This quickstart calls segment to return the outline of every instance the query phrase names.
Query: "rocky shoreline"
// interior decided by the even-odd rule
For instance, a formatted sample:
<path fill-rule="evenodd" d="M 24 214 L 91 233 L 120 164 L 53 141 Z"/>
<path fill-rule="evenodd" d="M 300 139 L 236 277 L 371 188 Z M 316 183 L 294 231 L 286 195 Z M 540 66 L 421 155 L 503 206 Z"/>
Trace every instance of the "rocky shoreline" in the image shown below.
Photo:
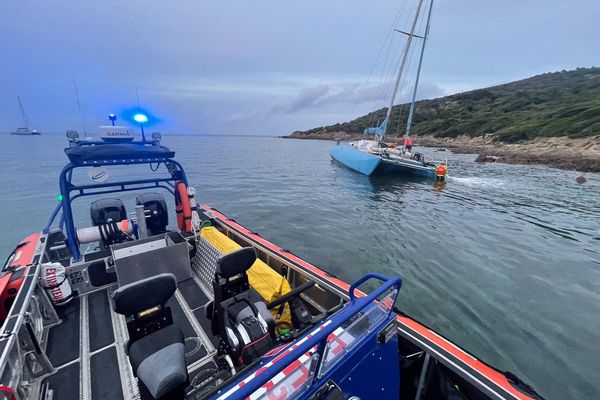
<path fill-rule="evenodd" d="M 494 135 L 489 135 L 473 138 L 465 135 L 454 138 L 438 138 L 431 135 L 413 137 L 415 146 L 423 146 L 443 148 L 456 153 L 471 154 L 478 154 L 476 162 L 499 162 L 511 164 L 540 164 L 566 170 L 574 170 L 584 172 L 600 172 L 600 135 L 583 138 L 573 139 L 561 137 L 537 138 L 531 141 L 515 143 L 504 143 L 496 141 Z M 301 132 L 295 132 L 284 138 L 305 139 L 336 140 L 354 140 L 364 138 L 363 135 L 343 132 L 324 131 L 318 134 L 305 134 Z"/>

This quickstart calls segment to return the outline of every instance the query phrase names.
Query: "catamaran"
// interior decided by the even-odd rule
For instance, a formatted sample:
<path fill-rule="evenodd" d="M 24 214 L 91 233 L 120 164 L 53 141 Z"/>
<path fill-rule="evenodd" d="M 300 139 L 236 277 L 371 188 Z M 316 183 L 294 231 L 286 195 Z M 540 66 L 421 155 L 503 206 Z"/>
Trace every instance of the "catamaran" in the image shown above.
<path fill-rule="evenodd" d="M 27 117 L 22 104 L 20 97 L 18 97 L 18 101 L 21 112 L 25 126 L 25 127 L 18 128 L 14 131 L 10 133 L 13 135 L 41 135 L 41 132 L 40 132 L 33 128 L 28 118 Z"/>
<path fill-rule="evenodd" d="M 374 135 L 374 139 L 368 139 L 351 142 L 347 144 L 339 144 L 330 150 L 330 155 L 334 160 L 355 171 L 368 176 L 375 174 L 407 174 L 444 179 L 447 172 L 446 164 L 440 161 L 436 162 L 428 159 L 425 155 L 417 152 L 412 152 L 412 146 L 407 146 L 410 140 L 411 129 L 414 112 L 419 79 L 425 48 L 426 41 L 429 34 L 430 22 L 433 5 L 433 0 L 428 3 L 428 9 L 425 32 L 424 36 L 418 36 L 415 32 L 421 11 L 426 7 L 423 0 L 419 0 L 410 32 L 396 31 L 407 35 L 407 40 L 404 49 L 387 109 L 386 115 L 379 127 L 365 128 L 364 135 Z M 422 40 L 420 55 L 415 82 L 412 93 L 412 99 L 403 144 L 397 147 L 386 144 L 384 140 L 390 121 L 394 103 L 406 66 L 414 37 Z"/>
<path fill-rule="evenodd" d="M 512 374 L 491 367 L 397 309 L 395 304 L 402 285 L 401 277 L 371 273 L 350 284 L 269 241 L 209 205 L 198 206 L 183 166 L 175 158 L 175 152 L 161 144 L 161 134 L 153 133 L 151 139 L 134 140 L 128 129 L 110 126 L 105 138 L 80 140 L 77 131 L 68 131 L 67 163 L 59 174 L 57 203 L 47 223 L 19 243 L 7 259 L 0 277 L 0 400 L 151 399 L 457 399 L 541 399 L 535 391 Z M 74 204 L 88 198 L 89 219 L 74 211 Z M 375 289 L 363 291 L 366 282 Z"/>

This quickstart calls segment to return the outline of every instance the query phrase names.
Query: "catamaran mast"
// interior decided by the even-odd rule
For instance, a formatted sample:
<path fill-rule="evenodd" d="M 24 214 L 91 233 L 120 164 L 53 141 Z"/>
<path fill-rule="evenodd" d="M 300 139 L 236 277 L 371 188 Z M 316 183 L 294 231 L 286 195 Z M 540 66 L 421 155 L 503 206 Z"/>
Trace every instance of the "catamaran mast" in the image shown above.
<path fill-rule="evenodd" d="M 27 118 L 21 101 L 20 96 L 18 96 L 18 101 L 22 115 L 25 125 L 26 128 L 29 129 L 29 122 Z"/>
<path fill-rule="evenodd" d="M 406 142 L 411 130 L 412 121 L 414 114 L 415 105 L 416 97 L 420 75 L 423 58 L 425 47 L 426 42 L 429 35 L 431 15 L 432 15 L 433 4 L 434 0 L 431 0 L 426 24 L 426 28 L 425 33 L 422 39 L 422 43 L 421 52 L 418 65 L 416 78 L 412 96 L 411 104 L 408 118 L 407 123 L 406 131 L 405 135 L 404 148 L 406 148 Z"/>
<path fill-rule="evenodd" d="M 399 87 L 406 62 L 407 61 L 413 37 L 416 36 L 415 31 L 422 5 L 425 0 L 419 0 L 414 19 L 411 28 L 410 33 L 408 33 L 401 31 L 400 32 L 408 35 L 408 37 L 399 67 L 395 82 L 394 88 L 392 92 L 386 115 L 381 125 L 377 127 L 370 127 L 365 129 L 364 134 L 375 134 L 380 141 L 385 135 L 390 120 L 394 102 Z"/>
<path fill-rule="evenodd" d="M 409 35 L 407 41 L 405 50 L 399 68 L 394 87 L 390 100 L 386 116 L 386 120 L 389 121 L 397 92 L 401 79 L 402 75 L 408 56 L 418 20 L 422 4 L 424 0 L 419 0 L 416 12 Z"/>

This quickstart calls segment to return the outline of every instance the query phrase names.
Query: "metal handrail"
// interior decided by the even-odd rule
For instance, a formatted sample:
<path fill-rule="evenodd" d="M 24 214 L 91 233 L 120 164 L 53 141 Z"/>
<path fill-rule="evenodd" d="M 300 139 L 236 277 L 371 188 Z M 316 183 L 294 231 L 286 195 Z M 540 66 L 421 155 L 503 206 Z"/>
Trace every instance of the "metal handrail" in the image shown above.
<path fill-rule="evenodd" d="M 72 200 L 82 196 L 128 191 L 125 187 L 127 185 L 136 185 L 151 183 L 155 183 L 157 187 L 161 187 L 160 183 L 166 183 L 171 185 L 170 181 L 181 180 L 188 186 L 186 173 L 182 165 L 173 159 L 169 158 L 159 160 L 162 162 L 168 163 L 176 166 L 177 176 L 171 171 L 171 178 L 161 178 L 138 180 L 123 181 L 107 183 L 100 183 L 96 185 L 84 185 L 78 186 L 71 183 L 72 171 L 77 168 L 94 166 L 92 165 L 71 162 L 65 166 L 61 172 L 59 179 L 60 192 L 62 196 L 61 207 L 63 212 L 61 217 L 66 233 L 66 242 L 75 260 L 79 261 L 81 257 L 71 206 Z M 148 159 L 116 159 L 114 160 L 103 160 L 109 163 L 116 165 L 145 164 L 153 162 Z M 90 193 L 83 193 L 84 189 L 104 188 L 106 187 L 119 187 L 113 191 L 102 191 Z M 58 213 L 58 209 L 55 209 L 45 229 L 49 229 Z M 79 191 L 79 194 L 71 197 L 70 193 L 74 191 Z M 144 188 L 136 188 L 132 190 L 146 189 Z M 175 193 L 167 189 L 173 194 Z"/>

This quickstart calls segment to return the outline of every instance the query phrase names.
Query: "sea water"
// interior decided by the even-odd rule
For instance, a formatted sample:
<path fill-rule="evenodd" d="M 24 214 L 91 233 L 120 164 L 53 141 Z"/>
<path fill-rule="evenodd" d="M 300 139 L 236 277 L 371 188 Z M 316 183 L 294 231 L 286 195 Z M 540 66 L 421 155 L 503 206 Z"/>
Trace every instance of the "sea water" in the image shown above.
<path fill-rule="evenodd" d="M 327 152 L 334 142 L 291 140 L 263 137 L 203 136 L 163 136 L 163 144 L 172 148 L 186 169 L 190 183 L 198 189 L 197 202 L 209 204 L 269 240 L 350 282 L 371 270 L 403 278 L 399 304 L 402 310 L 499 369 L 512 371 L 549 399 L 600 398 L 600 174 L 584 174 L 589 182 L 579 186 L 574 179 L 583 174 L 537 166 L 473 163 L 475 155 L 456 155 L 431 149 L 414 148 L 434 158 L 448 159 L 450 176 L 443 186 L 431 182 L 389 177 L 367 178 L 332 162 Z M 42 228 L 57 201 L 59 172 L 67 161 L 63 151 L 67 143 L 63 135 L 46 134 L 37 138 L 2 135 L 0 212 L 1 229 L 0 252 L 5 258 L 23 237 Z M 78 227 L 90 226 L 88 198 L 75 203 Z M 128 211 L 133 211 L 134 194 L 123 195 Z"/>

